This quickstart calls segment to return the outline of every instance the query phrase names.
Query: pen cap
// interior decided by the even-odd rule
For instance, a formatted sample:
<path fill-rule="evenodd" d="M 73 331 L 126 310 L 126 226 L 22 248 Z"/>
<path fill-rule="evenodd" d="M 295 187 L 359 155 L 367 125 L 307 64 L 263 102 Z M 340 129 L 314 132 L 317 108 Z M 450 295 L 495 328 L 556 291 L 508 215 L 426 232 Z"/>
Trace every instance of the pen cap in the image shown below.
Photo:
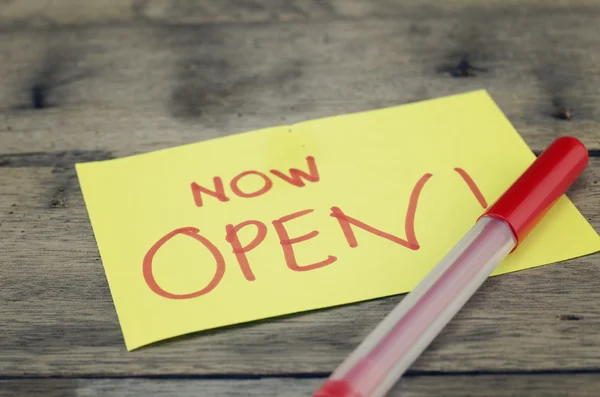
<path fill-rule="evenodd" d="M 557 139 L 549 145 L 535 161 L 528 168 L 483 215 L 504 220 L 511 228 L 518 244 L 523 241 L 536 224 L 579 176 L 587 166 L 588 154 L 586 147 L 577 138 L 566 136 Z"/>

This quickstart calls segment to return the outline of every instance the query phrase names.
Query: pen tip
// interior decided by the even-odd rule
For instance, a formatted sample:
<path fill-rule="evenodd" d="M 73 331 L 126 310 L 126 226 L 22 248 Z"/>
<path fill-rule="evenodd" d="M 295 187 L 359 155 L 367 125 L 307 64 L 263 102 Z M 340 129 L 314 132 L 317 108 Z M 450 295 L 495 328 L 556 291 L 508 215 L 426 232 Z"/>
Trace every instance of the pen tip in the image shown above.
<path fill-rule="evenodd" d="M 312 397 L 363 397 L 360 393 L 356 392 L 348 383 L 342 380 L 328 380 Z"/>

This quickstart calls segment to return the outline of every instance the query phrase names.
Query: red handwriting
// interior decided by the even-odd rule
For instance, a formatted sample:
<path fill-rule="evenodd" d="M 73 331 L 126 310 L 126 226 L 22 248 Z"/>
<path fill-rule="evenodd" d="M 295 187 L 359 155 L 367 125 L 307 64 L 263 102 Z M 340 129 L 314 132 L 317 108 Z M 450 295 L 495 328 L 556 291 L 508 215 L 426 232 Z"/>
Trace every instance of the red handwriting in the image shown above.
<path fill-rule="evenodd" d="M 260 172 L 250 170 L 252 171 L 245 171 L 233 178 L 230 184 L 230 187 L 233 193 L 240 197 L 247 198 L 256 197 L 261 195 L 269 191 L 273 187 L 273 182 L 264 174 Z M 242 191 L 238 186 L 239 180 L 248 175 L 256 175 L 262 178 L 264 183 L 263 187 L 254 192 L 247 193 Z"/>
<path fill-rule="evenodd" d="M 276 170 L 269 171 L 274 175 L 295 186 L 300 187 L 306 186 L 303 179 L 305 179 L 311 182 L 318 182 L 320 179 L 318 171 L 314 157 L 310 156 L 306 158 L 309 169 L 309 173 L 308 174 L 303 171 L 293 168 L 290 169 L 290 177 Z"/>
<path fill-rule="evenodd" d="M 290 214 L 272 222 L 280 240 L 287 266 L 292 270 L 299 271 L 306 271 L 316 269 L 331 264 L 338 259 L 334 256 L 329 255 L 327 259 L 310 265 L 299 266 L 296 260 L 292 244 L 300 243 L 315 237 L 320 233 L 317 231 L 312 231 L 306 234 L 291 239 L 284 226 L 284 223 L 299 217 L 310 213 L 314 211 L 313 209 L 309 209 Z"/>
<path fill-rule="evenodd" d="M 231 245 L 234 253 L 245 277 L 249 281 L 254 281 L 255 277 L 249 265 L 246 253 L 251 251 L 259 245 L 265 239 L 267 232 L 267 228 L 265 224 L 259 221 L 253 220 L 249 220 L 234 226 L 230 224 L 226 226 L 226 239 Z M 249 225 L 254 225 L 257 229 L 257 234 L 250 243 L 242 247 L 238 234 L 239 230 Z"/>
<path fill-rule="evenodd" d="M 219 201 L 224 202 L 229 201 L 229 198 L 225 194 L 223 183 L 221 177 L 214 177 L 213 180 L 214 190 L 210 190 L 193 182 L 191 185 L 192 194 L 195 201 L 196 206 L 201 207 L 203 206 L 203 201 L 201 193 L 209 195 L 218 199 Z"/>
<path fill-rule="evenodd" d="M 198 229 L 193 227 L 186 227 L 173 230 L 157 241 L 146 254 L 143 260 L 143 276 L 150 290 L 160 296 L 170 299 L 191 299 L 207 294 L 219 284 L 225 273 L 225 259 L 217 247 L 205 237 L 201 235 Z M 216 264 L 215 274 L 205 287 L 192 293 L 180 294 L 169 292 L 160 287 L 154 277 L 152 268 L 154 256 L 169 240 L 178 235 L 190 237 L 202 244 L 212 255 Z M 425 185 L 433 175 L 426 173 L 418 180 L 411 192 L 404 222 L 404 232 L 406 237 L 402 238 L 386 232 L 348 215 L 339 206 L 331 206 L 329 215 L 336 219 L 349 246 L 354 249 L 359 245 L 353 228 L 360 229 L 414 251 L 420 249 L 415 230 L 415 220 L 419 199 Z M 225 226 L 225 240 L 229 243 L 244 276 L 249 281 L 255 281 L 256 277 L 253 273 L 246 254 L 261 246 L 268 233 L 268 229 L 264 222 L 256 220 L 248 220 L 235 225 L 230 224 Z M 316 263 L 299 265 L 293 246 L 317 237 L 320 231 L 313 230 L 297 237 L 290 237 L 285 224 L 299 218 L 313 213 L 315 209 L 305 209 L 284 216 L 271 222 L 282 247 L 283 258 L 288 268 L 297 272 L 311 271 L 328 266 L 337 261 L 337 257 L 332 255 Z M 233 193 L 239 197 L 248 198 L 264 194 L 271 189 L 273 182 L 266 174 L 255 171 L 246 171 L 239 174 L 231 180 L 230 186 Z M 319 182 L 319 176 L 314 158 L 307 156 L 308 173 L 295 169 L 290 169 L 289 176 L 274 170 L 269 171 L 286 182 L 298 187 L 304 187 L 304 181 Z M 193 183 L 192 190 L 196 206 L 203 206 L 202 194 L 211 196 L 222 202 L 230 200 L 225 194 L 222 179 L 216 176 L 213 180 L 214 189 L 208 189 Z M 482 193 L 474 181 L 464 169 L 454 168 L 461 177 L 482 207 L 487 209 L 487 203 Z M 263 179 L 264 184 L 260 189 L 250 192 L 240 190 L 237 182 L 250 175 L 254 175 Z M 256 233 L 252 239 L 244 244 L 240 241 L 239 232 L 250 225 L 256 228 Z"/>
<path fill-rule="evenodd" d="M 218 248 L 207 239 L 199 234 L 199 229 L 192 227 L 187 227 L 174 230 L 163 237 L 156 243 L 152 246 L 145 256 L 143 262 L 143 273 L 146 283 L 153 292 L 163 297 L 171 299 L 188 299 L 201 296 L 213 290 L 221 280 L 225 271 L 225 260 Z M 206 287 L 198 291 L 187 294 L 178 294 L 167 292 L 159 286 L 154 277 L 152 267 L 154 257 L 158 250 L 168 241 L 179 234 L 182 234 L 193 238 L 203 244 L 210 252 L 213 256 L 216 262 L 216 272 L 212 279 Z"/>
<path fill-rule="evenodd" d="M 248 170 L 237 175 L 230 181 L 230 190 L 237 196 L 243 198 L 250 198 L 260 196 L 268 192 L 273 187 L 273 181 L 264 173 L 254 170 Z M 304 180 L 311 182 L 319 182 L 320 178 L 316 162 L 313 156 L 306 157 L 308 169 L 308 173 L 295 168 L 289 169 L 289 176 L 277 170 L 270 170 L 270 173 L 293 186 L 300 187 L 306 186 Z M 222 177 L 216 176 L 213 179 L 213 188 L 211 189 L 202 186 L 193 181 L 191 184 L 191 189 L 194 202 L 197 207 L 201 207 L 205 204 L 202 195 L 208 195 L 215 198 L 221 202 L 226 202 L 230 200 L 225 192 Z M 259 189 L 253 192 L 243 192 L 239 186 L 240 180 L 250 175 L 255 175 L 263 179 L 263 186 Z"/>
<path fill-rule="evenodd" d="M 389 240 L 412 250 L 419 250 L 419 245 L 415 233 L 414 226 L 414 222 L 419 196 L 423 187 L 433 174 L 425 174 L 416 184 L 411 194 L 405 218 L 405 228 L 406 240 L 377 229 L 362 222 L 343 213 L 341 209 L 337 207 L 331 207 L 331 216 L 337 219 L 348 243 L 351 248 L 357 247 L 358 245 L 355 235 L 350 225 L 353 225 L 371 233 Z"/>
<path fill-rule="evenodd" d="M 488 207 L 487 201 L 474 181 L 463 168 L 455 168 L 454 170 L 461 176 L 468 186 L 484 210 Z"/>

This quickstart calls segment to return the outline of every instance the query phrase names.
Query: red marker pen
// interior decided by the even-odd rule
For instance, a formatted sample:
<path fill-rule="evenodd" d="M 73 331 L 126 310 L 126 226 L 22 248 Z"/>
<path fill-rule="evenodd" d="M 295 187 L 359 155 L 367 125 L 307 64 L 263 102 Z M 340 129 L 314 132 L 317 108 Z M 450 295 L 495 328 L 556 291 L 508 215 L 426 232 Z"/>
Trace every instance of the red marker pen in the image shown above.
<path fill-rule="evenodd" d="M 584 144 L 572 137 L 561 137 L 554 141 L 492 206 L 488 208 L 467 233 L 426 277 L 398 305 L 336 370 L 321 388 L 315 393 L 313 397 L 383 397 L 489 276 L 500 262 L 523 241 L 536 224 L 579 176 L 587 166 L 588 154 Z"/>

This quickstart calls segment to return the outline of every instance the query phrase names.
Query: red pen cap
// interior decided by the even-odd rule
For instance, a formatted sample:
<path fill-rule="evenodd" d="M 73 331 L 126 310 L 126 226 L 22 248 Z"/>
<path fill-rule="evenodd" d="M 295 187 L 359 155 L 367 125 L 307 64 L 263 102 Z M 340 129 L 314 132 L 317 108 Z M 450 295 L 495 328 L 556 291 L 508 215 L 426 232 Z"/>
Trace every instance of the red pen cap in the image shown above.
<path fill-rule="evenodd" d="M 580 175 L 587 166 L 588 154 L 586 147 L 577 138 L 565 136 L 559 138 L 552 142 L 530 166 L 483 215 L 503 220 L 509 224 L 517 241 L 517 245 L 524 240 L 537 223 Z"/>

